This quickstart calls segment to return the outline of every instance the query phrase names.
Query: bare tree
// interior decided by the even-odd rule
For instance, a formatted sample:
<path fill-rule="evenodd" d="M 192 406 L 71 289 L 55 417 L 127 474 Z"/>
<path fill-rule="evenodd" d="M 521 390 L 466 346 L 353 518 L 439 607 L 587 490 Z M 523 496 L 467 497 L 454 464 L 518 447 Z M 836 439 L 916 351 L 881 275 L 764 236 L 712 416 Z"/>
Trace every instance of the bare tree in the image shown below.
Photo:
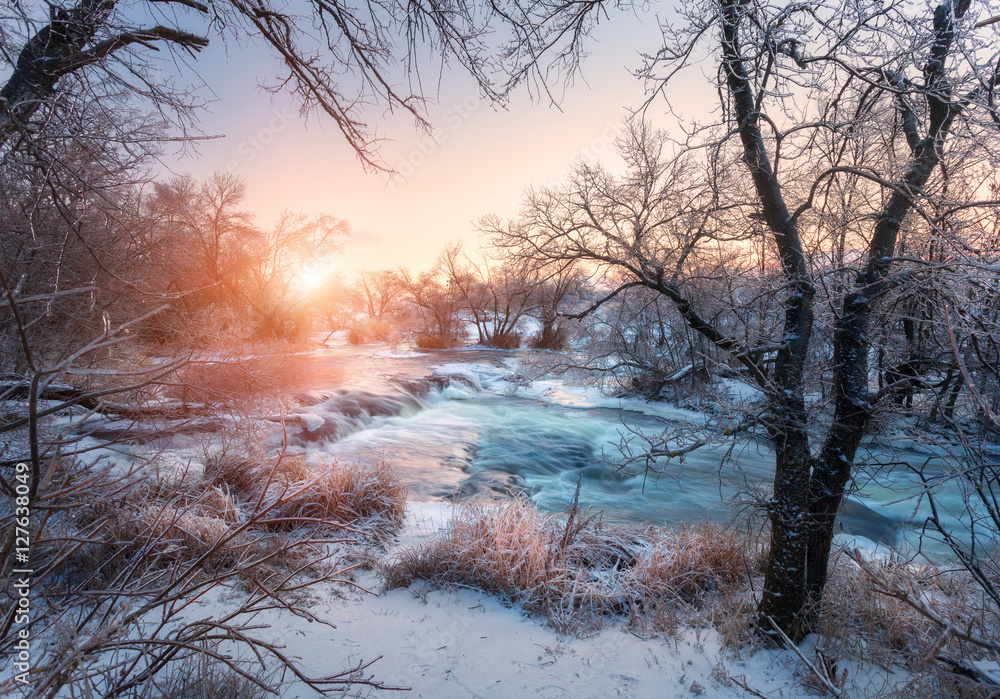
<path fill-rule="evenodd" d="M 156 184 L 146 210 L 160 233 L 161 267 L 149 285 L 150 292 L 174 298 L 169 314 L 158 320 L 163 332 L 186 332 L 190 341 L 194 340 L 190 333 L 205 329 L 205 324 L 192 321 L 200 315 L 215 313 L 215 329 L 233 324 L 245 325 L 248 333 L 262 338 L 294 339 L 306 325 L 310 298 L 297 287 L 300 274 L 338 250 L 349 229 L 346 223 L 325 215 L 310 217 L 285 211 L 271 227 L 260 227 L 251 214 L 241 208 L 245 195 L 245 184 L 239 178 L 219 172 L 200 185 L 186 177 Z"/>
<path fill-rule="evenodd" d="M 526 261 L 511 257 L 494 259 L 484 255 L 480 263 L 474 263 L 463 253 L 460 245 L 448 245 L 438 258 L 438 266 L 450 285 L 462 299 L 464 311 L 468 313 L 477 331 L 479 344 L 506 349 L 516 348 L 520 345 L 519 322 L 536 308 L 537 289 L 540 281 L 535 269 Z"/>
<path fill-rule="evenodd" d="M 273 226 L 264 229 L 250 257 L 251 263 L 247 273 L 252 283 L 246 293 L 249 303 L 257 318 L 257 335 L 270 338 L 287 339 L 299 338 L 308 326 L 311 311 L 309 290 L 301 288 L 304 282 L 302 275 L 313 272 L 333 254 L 341 249 L 341 240 L 350 232 L 347 223 L 328 215 L 309 216 L 284 212 Z"/>
<path fill-rule="evenodd" d="M 302 21 L 280 5 L 264 0 L 239 0 L 207 4 L 192 0 L 141 0 L 129 4 L 108 0 L 77 0 L 53 5 L 48 16 L 35 15 L 27 4 L 15 3 L 8 18 L 21 25 L 6 36 L 5 57 L 13 71 L 0 92 L 5 107 L 0 113 L 0 147 L 28 129 L 34 120 L 44 119 L 52 98 L 67 85 L 67 76 L 86 74 L 85 89 L 92 90 L 103 80 L 183 114 L 190 109 L 190 99 L 152 78 L 143 66 L 148 52 L 162 46 L 177 51 L 178 58 L 191 57 L 210 43 L 201 33 L 206 25 L 221 35 L 229 32 L 252 38 L 271 49 L 285 66 L 281 86 L 298 96 L 306 109 L 317 111 L 333 121 L 367 167 L 380 168 L 371 136 L 363 120 L 365 104 L 375 101 L 410 113 L 423 124 L 421 95 L 398 86 L 397 37 L 402 36 L 415 69 L 420 51 L 439 52 L 467 67 L 490 95 L 495 95 L 486 76 L 482 31 L 470 5 L 440 6 L 433 2 L 396 6 L 354 6 L 323 0 L 309 1 L 304 9 L 311 14 L 311 22 Z M 160 20 L 153 26 L 137 26 L 131 19 L 146 15 Z M 20 35 L 24 37 L 21 49 L 14 44 Z"/>
<path fill-rule="evenodd" d="M 459 339 L 463 323 L 461 316 L 461 299 L 454 289 L 440 280 L 434 270 L 424 272 L 415 277 L 407 269 L 400 269 L 399 274 L 400 283 L 406 294 L 406 299 L 415 311 L 418 318 L 419 327 L 416 340 L 418 346 L 430 349 L 441 349 L 452 346 Z"/>
<path fill-rule="evenodd" d="M 402 293 L 402 288 L 399 276 L 392 270 L 363 270 L 357 275 L 354 286 L 354 293 L 359 304 L 370 320 L 380 320 L 396 311 L 398 302 Z"/>
<path fill-rule="evenodd" d="M 899 233 L 908 212 L 936 193 L 932 180 L 960 114 L 970 117 L 979 104 L 991 118 L 991 88 L 980 80 L 984 70 L 993 75 L 995 57 L 983 55 L 973 38 L 964 46 L 956 46 L 957 26 L 969 9 L 969 2 L 944 3 L 936 9 L 930 26 L 893 8 L 858 13 L 829 35 L 822 24 L 806 25 L 816 11 L 800 15 L 795 7 L 752 12 L 734 2 L 721 3 L 722 64 L 731 110 L 763 217 L 777 247 L 788 286 L 784 336 L 776 356 L 774 383 L 769 387 L 777 463 L 771 511 L 772 546 L 760 612 L 761 628 L 770 617 L 796 641 L 812 628 L 826 579 L 835 516 L 851 476 L 851 466 L 880 397 L 868 390 L 869 327 L 874 306 L 895 281 L 892 268 Z M 803 372 L 811 338 L 815 287 L 803 253 L 799 220 L 809 210 L 825 180 L 842 175 L 876 181 L 886 192 L 874 209 L 867 245 L 851 290 L 844 295 L 833 336 L 834 415 L 817 455 L 810 450 Z M 849 90 L 826 106 L 824 120 L 806 130 L 825 129 L 851 112 L 858 122 L 866 102 L 892 104 L 905 148 L 880 174 L 875 160 L 858 169 L 831 157 L 826 170 L 813 178 L 806 196 L 794 212 L 786 205 L 786 192 L 770 153 L 773 148 L 762 133 L 763 105 L 771 80 L 781 80 L 783 63 L 789 82 L 811 72 L 817 88 L 825 81 L 850 81 L 857 85 L 854 100 Z M 910 51 L 888 52 L 876 63 L 857 40 L 888 39 L 887 26 L 904 33 Z M 759 20 L 769 33 L 792 17 L 804 23 L 774 47 L 751 25 Z M 913 74 L 913 50 L 926 55 L 920 78 Z M 818 33 L 815 50 L 807 54 L 803 43 L 810 29 Z M 949 58 L 960 64 L 949 71 L 945 66 Z M 774 127 L 776 140 L 789 132 Z M 974 128 L 958 136 L 974 136 Z M 832 7 L 835 17 L 845 16 Z"/>
<path fill-rule="evenodd" d="M 536 306 L 532 313 L 541 325 L 538 335 L 531 339 L 531 345 L 538 349 L 558 350 L 565 349 L 569 340 L 566 324 L 566 316 L 578 307 L 589 291 L 589 277 L 572 262 L 543 265 L 538 271 L 541 280 L 535 291 Z"/>
<path fill-rule="evenodd" d="M 524 255 L 549 259 L 580 259 L 619 270 L 625 282 L 595 304 L 595 309 L 632 286 L 646 287 L 670 299 L 686 324 L 735 360 L 766 395 L 768 409 L 759 419 L 774 444 L 776 467 L 773 492 L 768 507 L 772 541 L 757 628 L 780 643 L 772 622 L 795 642 L 814 628 L 825 583 L 836 514 L 850 481 L 857 450 L 883 400 L 915 381 L 905 376 L 876 391 L 869 388 L 874 315 L 886 296 L 906 282 L 927 279 L 933 265 L 899 255 L 900 233 L 921 225 L 961 259 L 963 242 L 945 227 L 945 216 L 984 210 L 995 203 L 947 186 L 949 177 L 974 181 L 997 144 L 993 92 L 999 69 L 995 52 L 973 27 L 968 2 L 943 3 L 926 19 L 900 5 L 820 4 L 782 6 L 721 0 L 685 10 L 685 27 L 665 27 L 665 47 L 649 59 L 643 73 L 659 94 L 667 95 L 671 78 L 710 41 L 716 42 L 724 119 L 717 131 L 700 130 L 679 152 L 668 152 L 665 138 L 640 125 L 627 134 L 629 174 L 621 180 L 584 165 L 568 188 L 531 195 L 517 241 Z M 733 246 L 757 237 L 775 252 L 782 326 L 777 333 L 745 342 L 686 287 L 695 251 L 708 243 Z M 808 406 L 806 399 L 810 361 L 820 361 L 814 341 L 818 283 L 830 281 L 831 355 L 823 360 L 832 382 L 832 417 Z M 833 278 L 817 274 L 807 254 L 809 236 L 833 223 L 842 268 Z M 694 162 L 694 147 L 707 154 L 701 177 L 669 176 Z M 831 182 L 845 183 L 845 195 L 837 196 Z M 835 216 L 838 204 L 852 208 Z"/>

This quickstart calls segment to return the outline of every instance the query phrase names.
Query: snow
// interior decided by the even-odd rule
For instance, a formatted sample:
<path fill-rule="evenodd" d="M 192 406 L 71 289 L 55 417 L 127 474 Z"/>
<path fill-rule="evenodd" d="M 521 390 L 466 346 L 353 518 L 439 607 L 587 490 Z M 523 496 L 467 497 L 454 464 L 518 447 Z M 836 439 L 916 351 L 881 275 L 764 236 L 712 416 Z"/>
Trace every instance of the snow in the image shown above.
<path fill-rule="evenodd" d="M 475 697 L 603 697 L 624 696 L 636 698 L 688 697 L 702 689 L 706 697 L 746 697 L 742 690 L 723 681 L 727 672 L 765 694 L 775 695 L 801 692 L 791 660 L 778 651 L 762 651 L 738 657 L 722 648 L 718 632 L 704 629 L 683 629 L 675 639 L 642 638 L 614 624 L 589 637 L 580 639 L 559 634 L 489 594 L 473 589 L 434 590 L 420 580 L 409 587 L 372 595 L 343 591 L 316 600 L 309 612 L 335 625 L 335 629 L 274 610 L 258 615 L 254 621 L 270 626 L 257 633 L 280 641 L 309 676 L 331 674 L 382 656 L 366 671 L 385 686 L 410 688 L 406 696 L 432 699 Z M 410 504 L 405 528 L 396 546 L 414 546 L 445 527 L 453 512 L 452 504 L 437 503 Z M 201 601 L 191 612 L 198 616 L 218 616 L 237 602 L 236 596 L 222 595 Z M 284 686 L 281 697 L 303 699 L 316 695 L 302 684 Z M 356 580 L 361 587 L 375 591 L 379 582 L 367 572 Z M 357 688 L 358 696 L 398 696 L 395 692 Z"/>
<path fill-rule="evenodd" d="M 715 630 L 682 629 L 676 638 L 640 638 L 613 621 L 592 637 L 577 639 L 557 634 L 538 619 L 526 617 L 518 607 L 509 607 L 484 592 L 472 589 L 434 590 L 420 580 L 406 589 L 365 596 L 342 588 L 317 589 L 309 611 L 337 628 L 316 624 L 275 609 L 259 615 L 255 620 L 268 626 L 257 633 L 285 644 L 285 653 L 298 658 L 306 674 L 325 676 L 383 655 L 368 671 L 376 680 L 390 686 L 412 688 L 407 697 L 602 697 L 617 696 L 640 697 L 747 697 L 746 692 L 724 680 L 727 673 L 766 696 L 806 696 L 797 660 L 790 653 L 768 650 L 738 656 L 723 647 Z M 478 391 L 517 396 L 564 407 L 622 409 L 674 420 L 704 424 L 704 413 L 637 399 L 608 397 L 598 387 L 574 386 L 559 380 L 536 380 L 527 385 L 515 381 L 516 360 L 500 367 L 487 363 L 450 363 L 430 367 L 435 375 L 459 379 L 442 390 L 442 397 L 459 400 L 475 398 Z M 455 509 L 450 503 L 409 503 L 406 527 L 397 539 L 396 547 L 416 546 L 445 528 Z M 203 475 L 203 451 L 179 450 L 156 459 L 157 479 L 170 481 Z M 220 617 L 240 602 L 238 592 L 203 599 L 191 608 L 194 615 Z M 102 458 L 125 472 L 143 448 L 118 446 L 90 451 L 91 459 Z M 837 535 L 835 545 L 861 549 L 867 558 L 888 557 L 888 549 L 859 536 Z M 759 401 L 763 394 L 751 385 L 735 379 L 720 379 L 719 385 L 735 401 Z M 322 427 L 325 418 L 310 411 L 288 417 L 302 422 L 309 431 Z M 386 348 L 373 354 L 381 358 L 421 357 L 427 354 Z M 282 697 L 311 697 L 316 695 L 299 684 L 284 687 Z M 379 581 L 368 571 L 357 578 L 359 586 L 376 591 Z M 394 693 L 361 690 L 361 696 L 400 696 Z M 853 676 L 862 681 L 865 671 L 852 666 Z M 96 447 L 98 442 L 86 438 L 79 446 Z"/>
<path fill-rule="evenodd" d="M 510 374 L 507 370 L 490 364 L 480 363 L 450 363 L 430 367 L 433 374 L 438 376 L 458 378 L 478 390 L 484 390 L 485 386 L 490 385 L 496 386 L 499 381 L 503 381 Z"/>
<path fill-rule="evenodd" d="M 733 400 L 743 403 L 750 403 L 760 401 L 764 395 L 762 391 L 748 383 L 736 379 L 728 378 L 720 378 L 717 382 L 721 389 Z"/>
<path fill-rule="evenodd" d="M 313 413 L 305 412 L 297 413 L 296 417 L 299 417 L 305 425 L 306 431 L 314 431 L 320 429 L 325 423 L 323 416 Z"/>
<path fill-rule="evenodd" d="M 620 409 L 671 420 L 704 424 L 706 417 L 702 412 L 680 408 L 669 403 L 651 403 L 639 398 L 621 398 L 606 395 L 599 387 L 572 385 L 557 379 L 537 379 L 526 385 L 515 381 L 516 367 L 503 368 L 483 363 L 451 363 L 430 367 L 435 375 L 459 378 L 462 382 L 476 390 L 531 399 L 563 407 Z M 458 388 L 458 396 L 446 395 L 452 397 L 466 398 L 465 391 L 453 384 L 451 388 Z"/>
<path fill-rule="evenodd" d="M 727 678 L 734 677 L 763 696 L 808 696 L 800 663 L 790 651 L 726 649 L 717 630 L 681 627 L 675 637 L 644 637 L 614 621 L 593 635 L 581 639 L 558 634 L 536 617 L 527 617 L 518 606 L 507 606 L 497 598 L 474 588 L 435 589 L 419 580 L 408 588 L 367 595 L 354 588 L 315 589 L 309 612 L 335 627 L 307 621 L 280 610 L 268 610 L 255 616 L 259 636 L 281 643 L 308 676 L 329 675 L 374 659 L 366 674 L 387 687 L 409 689 L 405 696 L 426 699 L 480 697 L 551 697 L 596 698 L 622 696 L 634 699 L 703 696 L 723 698 L 751 696 Z M 439 502 L 408 505 L 407 523 L 394 548 L 417 545 L 444 528 L 454 511 L 453 505 Z M 885 687 L 885 673 L 844 661 L 840 666 L 850 670 L 847 696 L 870 696 L 872 687 Z M 231 592 L 204 597 L 192 606 L 191 615 L 218 617 L 241 602 L 239 593 Z M 317 695 L 302 684 L 290 680 L 279 692 L 286 699 L 307 699 Z M 396 691 L 357 687 L 350 691 L 350 696 L 377 697 L 400 696 Z M 373 573 L 363 572 L 355 581 L 359 587 L 376 592 L 379 584 Z"/>
<path fill-rule="evenodd" d="M 687 631 L 677 643 L 640 639 L 615 627 L 588 639 L 567 639 L 522 616 L 518 610 L 504 607 L 496 599 L 471 589 L 451 592 L 396 590 L 372 600 L 327 607 L 320 616 L 337 622 L 337 632 L 321 628 L 302 630 L 289 626 L 286 641 L 289 651 L 300 655 L 306 668 L 315 672 L 331 668 L 331 662 L 341 658 L 341 668 L 348 662 L 385 655 L 370 668 L 376 679 L 393 686 L 410 688 L 409 697 L 496 697 L 687 697 L 695 682 L 713 697 L 741 697 L 744 693 L 710 678 L 721 657 L 716 633 Z M 767 667 L 774 653 L 760 653 L 750 658 L 726 663 L 731 673 L 755 676 L 754 684 L 768 692 L 795 682 L 788 669 Z M 312 693 L 290 690 L 285 697 L 309 697 Z"/>
<path fill-rule="evenodd" d="M 372 356 L 376 358 L 389 358 L 393 359 L 412 358 L 428 356 L 428 353 L 418 352 L 409 350 L 391 349 L 375 352 Z"/>
<path fill-rule="evenodd" d="M 516 394 L 523 397 L 532 398 L 545 402 L 566 407 L 620 409 L 675 421 L 691 422 L 695 424 L 703 424 L 706 420 L 705 414 L 701 412 L 682 408 L 668 403 L 651 403 L 639 398 L 622 398 L 606 395 L 599 387 L 570 385 L 558 380 L 537 380 L 527 387 L 518 387 Z"/>

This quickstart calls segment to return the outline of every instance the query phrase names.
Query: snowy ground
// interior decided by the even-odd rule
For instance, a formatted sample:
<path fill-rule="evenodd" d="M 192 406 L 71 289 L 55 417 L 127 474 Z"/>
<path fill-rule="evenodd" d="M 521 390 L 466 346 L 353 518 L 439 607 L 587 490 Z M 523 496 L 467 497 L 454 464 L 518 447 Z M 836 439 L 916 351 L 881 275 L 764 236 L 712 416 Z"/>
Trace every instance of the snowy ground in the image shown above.
<path fill-rule="evenodd" d="M 805 686 L 801 663 L 787 651 L 759 650 L 753 653 L 723 650 L 716 630 L 686 629 L 674 639 L 642 638 L 612 623 L 591 638 L 572 638 L 557 634 L 538 619 L 526 617 L 518 608 L 507 607 L 495 597 L 474 589 L 433 590 L 421 581 L 406 589 L 393 590 L 377 596 L 349 593 L 343 599 L 330 596 L 310 606 L 313 614 L 336 625 L 335 629 L 276 614 L 259 620 L 272 626 L 267 633 L 281 639 L 290 654 L 299 658 L 303 669 L 312 676 L 333 674 L 382 655 L 368 670 L 373 679 L 387 686 L 410 689 L 407 693 L 356 686 L 347 695 L 372 697 L 405 696 L 433 699 L 475 697 L 541 697 L 582 699 L 588 697 L 752 697 L 729 678 L 734 678 L 766 697 L 816 696 L 816 690 Z M 413 546 L 446 525 L 452 506 L 438 502 L 410 505 L 407 525 L 397 546 Z M 861 670 L 852 667 L 852 682 L 860 685 L 850 696 L 871 696 L 869 681 Z M 282 697 L 305 699 L 316 695 L 304 686 L 291 684 L 285 687 Z M 366 573 L 357 582 L 374 590 L 378 584 L 373 574 Z"/>

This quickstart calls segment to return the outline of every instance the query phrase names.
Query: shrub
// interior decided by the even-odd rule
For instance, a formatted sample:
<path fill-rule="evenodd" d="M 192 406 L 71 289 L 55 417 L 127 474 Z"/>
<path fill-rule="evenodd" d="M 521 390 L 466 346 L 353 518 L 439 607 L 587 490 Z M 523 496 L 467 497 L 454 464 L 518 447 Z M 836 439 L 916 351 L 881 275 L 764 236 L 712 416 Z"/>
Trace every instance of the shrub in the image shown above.
<path fill-rule="evenodd" d="M 825 646 L 834 652 L 884 664 L 899 660 L 929 660 L 942 651 L 961 657 L 975 655 L 975 650 L 955 638 L 941 639 L 941 628 L 902 601 L 879 591 L 879 585 L 844 553 L 840 551 L 831 560 L 828 584 L 824 596 L 819 634 Z M 944 572 L 931 565 L 918 566 L 892 555 L 891 557 L 870 563 L 888 586 L 911 589 L 918 587 L 933 600 L 935 608 L 959 627 L 987 638 L 995 638 L 1000 632 L 1000 619 L 988 613 L 981 595 L 970 594 L 975 585 L 963 570 Z M 946 643 L 943 647 L 934 649 L 939 640 Z"/>
<path fill-rule="evenodd" d="M 762 552 L 737 534 L 710 525 L 676 532 L 651 528 L 627 530 L 606 527 L 593 517 L 578 517 L 573 509 L 565 522 L 542 514 L 530 503 L 522 499 L 496 502 L 477 501 L 461 509 L 443 533 L 423 546 L 403 552 L 381 569 L 388 587 L 402 587 L 422 578 L 436 585 L 470 585 L 523 604 L 527 609 L 546 615 L 561 630 L 587 631 L 600 623 L 599 615 L 632 610 L 636 625 L 672 631 L 674 625 L 663 623 L 675 609 L 693 610 L 708 598 L 720 600 L 741 586 L 758 570 Z"/>
<path fill-rule="evenodd" d="M 217 409 L 223 407 L 245 409 L 251 399 L 265 399 L 276 394 L 286 393 L 301 377 L 301 358 L 288 354 L 286 346 L 270 346 L 262 347 L 254 356 L 238 356 L 234 354 L 216 359 L 202 360 L 193 360 L 174 374 L 165 392 L 166 396 L 186 403 L 205 404 Z"/>
<path fill-rule="evenodd" d="M 521 344 L 521 338 L 518 332 L 510 332 L 493 334 L 488 340 L 486 344 L 491 347 L 499 349 L 517 349 Z"/>
<path fill-rule="evenodd" d="M 454 338 L 437 335 L 433 335 L 422 333 L 417 336 L 415 343 L 418 348 L 425 349 L 447 349 L 451 347 L 455 344 Z"/>
<path fill-rule="evenodd" d="M 353 325 L 348 328 L 347 338 L 347 342 L 352 345 L 370 344 L 372 340 L 365 327 L 357 325 Z"/>
<path fill-rule="evenodd" d="M 533 349 L 554 350 L 554 351 L 566 349 L 568 345 L 567 333 L 563 327 L 548 324 L 543 326 L 542 330 L 531 338 L 530 345 Z"/>
<path fill-rule="evenodd" d="M 374 318 L 359 321 L 351 325 L 348 329 L 347 342 L 352 345 L 371 344 L 375 342 L 390 342 L 396 337 L 393 325 L 388 320 L 381 318 Z"/>

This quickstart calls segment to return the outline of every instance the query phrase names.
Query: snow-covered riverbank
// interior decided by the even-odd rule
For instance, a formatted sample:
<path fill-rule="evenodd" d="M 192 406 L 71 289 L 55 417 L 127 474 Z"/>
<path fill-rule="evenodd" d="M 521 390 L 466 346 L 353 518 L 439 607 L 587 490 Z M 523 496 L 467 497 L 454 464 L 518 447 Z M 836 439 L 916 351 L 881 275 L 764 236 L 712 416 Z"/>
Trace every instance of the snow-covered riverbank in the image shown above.
<path fill-rule="evenodd" d="M 642 637 L 622 621 L 609 621 L 603 629 L 581 638 L 558 634 L 537 617 L 528 616 L 517 606 L 507 606 L 493 595 L 461 586 L 438 591 L 420 580 L 409 587 L 372 595 L 341 588 L 341 596 L 317 597 L 309 611 L 335 625 L 334 629 L 275 612 L 259 616 L 258 621 L 272 626 L 265 633 L 285 644 L 287 653 L 299 657 L 302 669 L 312 676 L 332 674 L 380 656 L 363 674 L 388 687 L 409 688 L 406 694 L 360 686 L 351 690 L 350 696 L 409 696 L 435 699 L 477 697 L 518 697 L 581 698 L 745 697 L 749 696 L 790 697 L 816 695 L 811 674 L 792 651 L 724 647 L 720 633 L 712 628 L 680 628 L 676 635 Z M 445 527 L 454 510 L 445 503 L 410 504 L 405 528 L 397 538 L 396 549 L 420 545 Z M 841 660 L 841 670 L 848 670 L 847 696 L 873 696 L 896 683 L 905 684 L 909 677 L 905 671 L 890 671 Z M 317 696 L 305 687 L 293 683 L 285 687 L 281 696 L 303 698 Z M 378 580 L 370 570 L 356 577 L 358 585 L 377 591 Z M 206 604 L 197 613 L 219 614 L 225 607 Z M 811 655 L 809 641 L 803 651 Z"/>

